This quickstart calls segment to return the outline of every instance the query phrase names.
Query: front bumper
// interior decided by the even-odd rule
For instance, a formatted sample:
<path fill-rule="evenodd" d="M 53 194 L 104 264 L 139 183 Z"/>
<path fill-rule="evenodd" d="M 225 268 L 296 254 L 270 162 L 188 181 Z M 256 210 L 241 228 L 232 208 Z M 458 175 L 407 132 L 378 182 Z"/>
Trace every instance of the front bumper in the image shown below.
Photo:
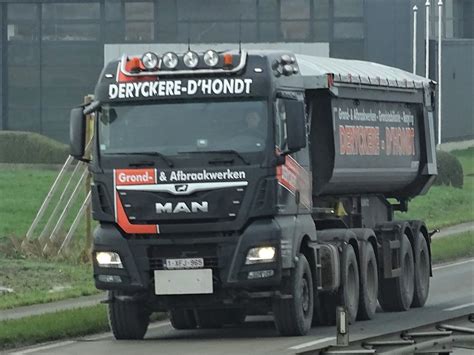
<path fill-rule="evenodd" d="M 143 238 L 136 236 L 125 236 L 114 224 L 103 224 L 96 228 L 94 235 L 94 252 L 103 251 L 111 251 L 116 252 L 120 255 L 124 269 L 104 268 L 99 267 L 94 259 L 94 277 L 97 288 L 107 290 L 120 290 L 126 293 L 153 293 L 154 287 L 154 270 L 163 270 L 166 258 L 204 257 L 205 268 L 211 268 L 213 272 L 214 293 L 213 297 L 224 298 L 230 294 L 241 295 L 248 293 L 259 293 L 277 290 L 282 278 L 282 263 L 280 249 L 281 232 L 278 224 L 272 219 L 262 219 L 252 223 L 241 233 L 234 233 L 174 235 L 161 235 Z M 277 250 L 275 262 L 245 265 L 245 259 L 249 249 L 261 246 L 274 246 Z M 249 279 L 249 271 L 273 270 L 273 276 L 261 278 Z M 106 282 L 99 280 L 99 275 L 120 276 L 120 282 Z"/>

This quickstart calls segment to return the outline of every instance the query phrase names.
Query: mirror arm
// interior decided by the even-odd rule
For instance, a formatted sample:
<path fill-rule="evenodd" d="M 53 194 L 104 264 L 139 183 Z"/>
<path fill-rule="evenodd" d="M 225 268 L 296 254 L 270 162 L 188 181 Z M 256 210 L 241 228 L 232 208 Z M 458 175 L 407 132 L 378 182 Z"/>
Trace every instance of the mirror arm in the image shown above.
<path fill-rule="evenodd" d="M 92 101 L 91 103 L 84 107 L 84 109 L 83 114 L 86 115 L 90 114 L 98 110 L 101 104 L 101 102 L 99 101 Z"/>

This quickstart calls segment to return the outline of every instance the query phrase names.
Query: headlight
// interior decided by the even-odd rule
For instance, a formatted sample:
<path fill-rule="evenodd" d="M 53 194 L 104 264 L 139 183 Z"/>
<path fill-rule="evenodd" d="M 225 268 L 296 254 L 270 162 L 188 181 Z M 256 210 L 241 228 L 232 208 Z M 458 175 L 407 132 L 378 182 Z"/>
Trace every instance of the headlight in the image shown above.
<path fill-rule="evenodd" d="M 123 266 L 119 254 L 114 252 L 97 252 L 96 255 L 96 260 L 98 264 L 100 267 L 109 268 L 123 268 Z"/>
<path fill-rule="evenodd" d="M 149 70 L 155 69 L 158 66 L 159 60 L 158 56 L 154 53 L 152 52 L 148 52 L 143 55 L 141 60 L 145 68 Z"/>
<path fill-rule="evenodd" d="M 249 264 L 264 263 L 273 262 L 275 259 L 276 251 L 275 247 L 256 247 L 258 248 L 253 248 L 249 250 L 247 255 L 245 264 Z"/>
<path fill-rule="evenodd" d="M 217 65 L 219 60 L 219 56 L 218 55 L 215 51 L 211 50 L 208 50 L 204 55 L 204 60 L 205 64 L 211 67 L 213 67 Z"/>
<path fill-rule="evenodd" d="M 199 56 L 194 52 L 192 51 L 188 51 L 188 52 L 184 54 L 183 59 L 184 64 L 189 68 L 195 68 L 198 64 L 199 60 Z"/>
<path fill-rule="evenodd" d="M 175 53 L 171 52 L 168 52 L 164 54 L 162 58 L 162 64 L 168 69 L 174 69 L 177 67 L 178 63 L 178 57 Z"/>

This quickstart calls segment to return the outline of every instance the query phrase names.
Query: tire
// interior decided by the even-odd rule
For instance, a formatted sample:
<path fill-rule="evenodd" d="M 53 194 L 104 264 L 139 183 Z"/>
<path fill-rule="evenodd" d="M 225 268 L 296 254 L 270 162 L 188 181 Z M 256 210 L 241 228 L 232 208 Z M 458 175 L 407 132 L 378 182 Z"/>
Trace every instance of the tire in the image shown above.
<path fill-rule="evenodd" d="M 273 311 L 276 328 L 281 335 L 288 336 L 294 336 L 305 335 L 311 327 L 314 307 L 314 294 L 311 270 L 308 262 L 306 258 L 303 254 L 299 254 L 296 266 L 292 271 L 285 292 L 289 292 L 293 297 L 286 299 L 278 299 L 273 301 Z"/>
<path fill-rule="evenodd" d="M 217 309 L 207 309 L 203 310 L 195 310 L 196 321 L 199 328 L 204 329 L 215 329 L 222 328 L 225 322 L 223 310 Z"/>
<path fill-rule="evenodd" d="M 415 249 L 416 254 L 415 257 L 415 288 L 413 300 L 412 307 L 423 307 L 426 302 L 429 293 L 430 279 L 430 258 L 428 246 L 424 236 L 421 232 L 418 237 L 417 245 Z"/>
<path fill-rule="evenodd" d="M 345 306 L 348 316 L 349 323 L 352 324 L 356 321 L 359 305 L 359 292 L 360 288 L 359 279 L 359 269 L 355 251 L 351 245 L 347 245 L 343 253 L 342 276 L 341 304 Z"/>
<path fill-rule="evenodd" d="M 196 320 L 193 310 L 185 309 L 176 309 L 169 312 L 169 316 L 171 324 L 174 328 L 178 330 L 190 329 L 194 329 L 198 326 Z"/>
<path fill-rule="evenodd" d="M 414 259 L 411 244 L 407 236 L 404 234 L 402 238 L 400 251 L 401 259 L 401 274 L 399 277 L 387 279 L 381 279 L 379 283 L 379 303 L 384 311 L 405 311 L 409 309 L 413 301 L 415 284 L 414 277 Z"/>
<path fill-rule="evenodd" d="M 149 319 L 150 313 L 143 304 L 133 302 L 121 301 L 115 297 L 123 294 L 117 291 L 109 291 L 109 299 L 113 300 L 108 306 L 108 314 L 109 324 L 114 336 L 118 340 L 126 339 L 133 340 L 139 340 L 144 338 L 150 321 Z"/>
<path fill-rule="evenodd" d="M 378 290 L 378 269 L 376 256 L 372 245 L 369 241 L 365 246 L 363 257 L 360 267 L 360 287 L 358 319 L 361 320 L 368 320 L 373 318 L 375 314 L 377 306 Z"/>

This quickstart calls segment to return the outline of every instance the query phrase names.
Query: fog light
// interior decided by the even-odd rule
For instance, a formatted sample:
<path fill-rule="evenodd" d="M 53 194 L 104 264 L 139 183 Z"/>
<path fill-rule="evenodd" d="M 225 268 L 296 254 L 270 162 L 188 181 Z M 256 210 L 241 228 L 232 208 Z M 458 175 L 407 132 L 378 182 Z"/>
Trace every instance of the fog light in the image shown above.
<path fill-rule="evenodd" d="M 184 64 L 189 68 L 195 68 L 198 64 L 199 60 L 199 56 L 194 52 L 192 51 L 188 51 L 188 52 L 184 54 L 183 59 Z"/>
<path fill-rule="evenodd" d="M 260 271 L 252 271 L 248 273 L 248 279 L 257 279 L 270 277 L 274 275 L 274 270 L 264 270 Z"/>
<path fill-rule="evenodd" d="M 219 60 L 219 56 L 218 56 L 217 52 L 216 52 L 212 50 L 208 50 L 204 55 L 204 60 L 205 64 L 211 67 L 213 67 L 217 65 Z"/>
<path fill-rule="evenodd" d="M 99 274 L 98 279 L 100 282 L 113 283 L 121 283 L 122 281 L 120 276 L 114 275 L 100 275 Z"/>
<path fill-rule="evenodd" d="M 276 250 L 275 247 L 256 247 L 258 248 L 253 248 L 249 250 L 246 259 L 246 264 L 253 264 L 260 263 L 273 262 L 275 259 Z"/>
<path fill-rule="evenodd" d="M 168 52 L 163 55 L 162 60 L 163 65 L 168 69 L 174 69 L 177 67 L 178 63 L 178 57 L 175 53 L 171 52 Z"/>
<path fill-rule="evenodd" d="M 155 69 L 158 66 L 159 60 L 158 56 L 154 53 L 152 52 L 148 52 L 144 54 L 141 59 L 144 67 L 149 70 Z"/>
<path fill-rule="evenodd" d="M 96 255 L 96 260 L 98 264 L 100 267 L 109 268 L 118 268 L 122 269 L 123 267 L 119 254 L 114 252 L 97 252 Z"/>

